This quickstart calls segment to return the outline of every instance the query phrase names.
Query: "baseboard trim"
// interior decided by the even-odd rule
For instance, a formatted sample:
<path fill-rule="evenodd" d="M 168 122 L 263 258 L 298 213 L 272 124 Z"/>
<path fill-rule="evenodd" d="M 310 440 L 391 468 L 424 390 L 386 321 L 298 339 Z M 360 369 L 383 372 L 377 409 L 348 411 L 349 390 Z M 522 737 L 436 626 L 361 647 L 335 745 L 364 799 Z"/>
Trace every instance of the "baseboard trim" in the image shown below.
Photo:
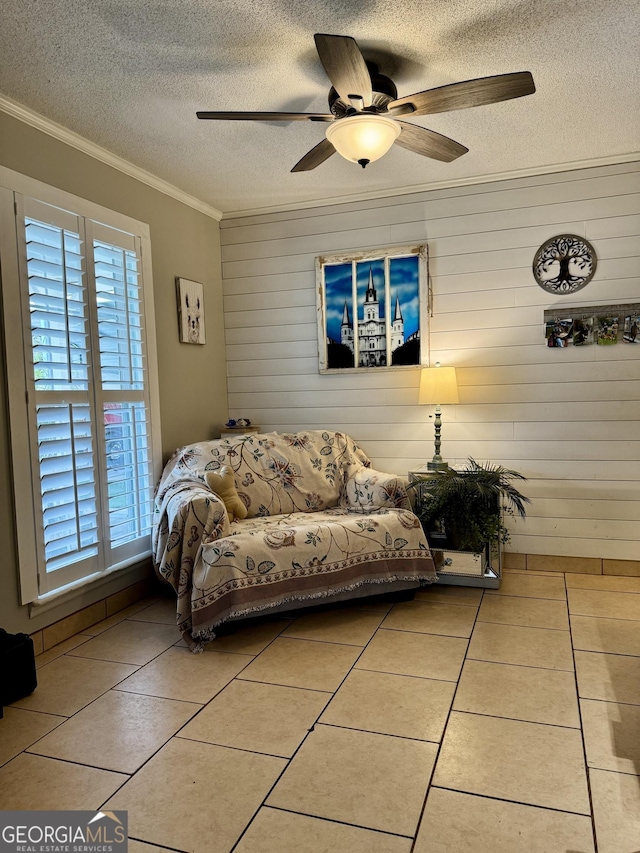
<path fill-rule="evenodd" d="M 640 577 L 640 561 L 611 559 L 607 558 L 577 557 L 558 555 L 550 555 L 528 554 L 513 552 L 502 552 L 502 564 L 505 569 L 509 569 L 527 571 L 590 574 L 614 576 Z"/>
<path fill-rule="evenodd" d="M 151 595 L 157 590 L 155 578 L 150 577 L 139 581 L 78 610 L 71 614 L 35 632 L 30 635 L 34 642 L 34 648 L 36 656 L 45 652 L 75 635 L 84 631 L 91 634 L 91 627 L 118 613 L 126 608 Z"/>

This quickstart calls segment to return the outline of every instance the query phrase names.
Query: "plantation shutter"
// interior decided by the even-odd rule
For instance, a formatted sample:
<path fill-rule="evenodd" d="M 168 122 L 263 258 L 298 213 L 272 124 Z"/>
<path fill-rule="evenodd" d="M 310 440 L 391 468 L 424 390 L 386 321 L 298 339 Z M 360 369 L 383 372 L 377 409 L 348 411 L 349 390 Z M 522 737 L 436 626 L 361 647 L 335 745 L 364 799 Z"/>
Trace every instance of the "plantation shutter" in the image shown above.
<path fill-rule="evenodd" d="M 91 237 L 96 301 L 97 345 L 100 366 L 97 393 L 103 431 L 106 472 L 106 481 L 104 493 L 105 523 L 112 563 L 118 563 L 148 549 L 152 521 L 153 479 L 150 427 L 150 402 L 144 316 L 144 298 L 140 265 L 141 254 L 138 238 L 101 224 L 88 223 L 87 230 Z"/>
<path fill-rule="evenodd" d="M 16 196 L 23 324 L 28 401 L 28 412 L 39 594 L 46 594 L 149 553 L 154 476 L 151 446 L 150 404 L 140 238 L 30 198 Z"/>
<path fill-rule="evenodd" d="M 30 429 L 32 457 L 37 463 L 32 472 L 40 505 L 35 507 L 36 526 L 41 532 L 38 550 L 40 588 L 46 592 L 100 570 L 95 458 L 95 424 L 93 419 L 89 315 L 83 252 L 83 228 L 81 218 L 31 199 L 23 199 L 22 220 L 24 224 L 24 264 L 27 284 L 28 316 L 28 344 L 31 368 L 28 372 Z"/>

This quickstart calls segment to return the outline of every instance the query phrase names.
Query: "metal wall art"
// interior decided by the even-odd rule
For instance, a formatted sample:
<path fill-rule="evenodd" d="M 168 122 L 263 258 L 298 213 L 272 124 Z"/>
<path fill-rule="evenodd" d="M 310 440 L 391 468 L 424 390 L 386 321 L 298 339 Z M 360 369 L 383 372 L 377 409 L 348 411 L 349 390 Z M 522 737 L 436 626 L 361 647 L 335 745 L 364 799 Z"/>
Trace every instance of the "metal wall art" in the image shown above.
<path fill-rule="evenodd" d="M 564 295 L 573 293 L 585 287 L 592 279 L 596 270 L 597 260 L 594 248 L 586 239 L 575 235 L 565 234 L 548 239 L 538 250 L 533 260 L 533 273 L 537 284 L 547 292 Z"/>
<path fill-rule="evenodd" d="M 353 254 L 316 257 L 319 364 L 320 373 L 420 365 L 427 361 L 428 305 L 428 253 L 426 245 L 381 249 Z"/>
<path fill-rule="evenodd" d="M 603 346 L 611 346 L 619 343 L 640 344 L 640 303 L 626 303 L 626 304 L 580 307 L 568 306 L 545 310 L 544 315 L 546 343 L 548 347 L 586 346 L 592 344 Z"/>

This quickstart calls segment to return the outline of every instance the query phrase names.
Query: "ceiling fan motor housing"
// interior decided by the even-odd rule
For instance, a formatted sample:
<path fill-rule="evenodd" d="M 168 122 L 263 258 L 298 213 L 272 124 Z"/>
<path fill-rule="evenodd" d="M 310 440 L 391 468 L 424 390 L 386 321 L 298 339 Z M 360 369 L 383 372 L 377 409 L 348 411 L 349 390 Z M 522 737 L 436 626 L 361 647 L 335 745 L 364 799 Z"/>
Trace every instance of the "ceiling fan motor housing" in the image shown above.
<path fill-rule="evenodd" d="M 392 80 L 388 77 L 379 73 L 377 64 L 367 61 L 367 67 L 370 73 L 372 88 L 372 106 L 365 111 L 377 112 L 386 112 L 386 107 L 388 103 L 396 99 L 398 95 L 396 87 Z M 354 112 L 353 105 L 342 100 L 335 88 L 331 87 L 328 99 L 329 109 L 338 119 Z"/>

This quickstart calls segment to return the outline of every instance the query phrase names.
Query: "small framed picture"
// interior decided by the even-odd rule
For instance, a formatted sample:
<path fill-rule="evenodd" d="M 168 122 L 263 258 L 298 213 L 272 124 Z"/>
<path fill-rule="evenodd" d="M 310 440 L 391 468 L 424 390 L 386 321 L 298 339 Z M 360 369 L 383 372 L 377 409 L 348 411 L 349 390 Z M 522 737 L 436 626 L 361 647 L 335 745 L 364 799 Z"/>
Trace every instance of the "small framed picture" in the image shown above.
<path fill-rule="evenodd" d="M 640 314 L 632 314 L 624 318 L 623 338 L 623 342 L 628 343 L 640 343 Z"/>
<path fill-rule="evenodd" d="M 597 344 L 608 346 L 617 344 L 618 340 L 619 322 L 619 317 L 611 315 L 600 315 L 597 319 Z"/>
<path fill-rule="evenodd" d="M 548 347 L 553 347 L 566 348 L 573 339 L 573 328 L 574 322 L 572 318 L 560 318 L 548 320 L 545 325 L 545 335 Z"/>
<path fill-rule="evenodd" d="M 178 305 L 178 312 L 180 336 L 180 342 L 192 344 L 206 344 L 203 287 L 202 283 L 197 282 L 182 278 L 176 278 Z"/>
<path fill-rule="evenodd" d="M 593 317 L 588 317 L 584 316 L 574 318 L 573 333 L 573 346 L 583 346 L 592 344 L 594 340 L 594 321 Z"/>

